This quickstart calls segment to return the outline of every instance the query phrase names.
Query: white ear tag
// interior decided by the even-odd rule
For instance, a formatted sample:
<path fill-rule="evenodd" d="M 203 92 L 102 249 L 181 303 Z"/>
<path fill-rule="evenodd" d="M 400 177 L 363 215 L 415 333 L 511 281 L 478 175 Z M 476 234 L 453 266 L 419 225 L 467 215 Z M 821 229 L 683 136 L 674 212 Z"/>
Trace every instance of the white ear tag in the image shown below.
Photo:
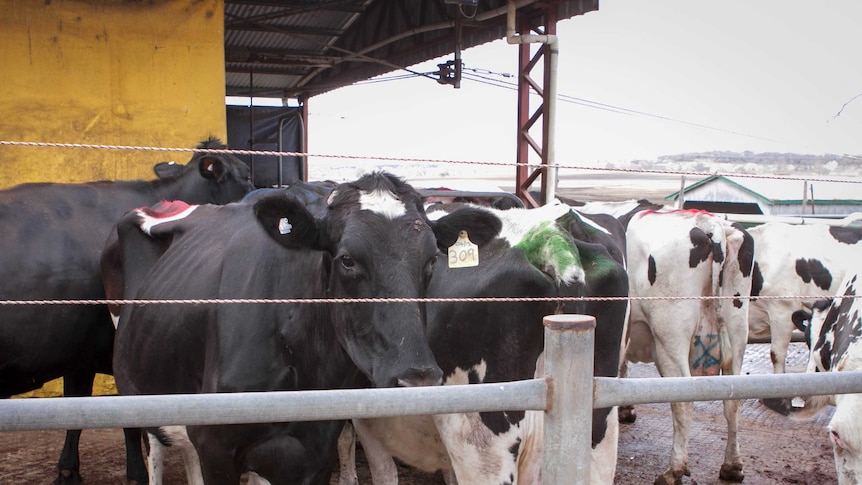
<path fill-rule="evenodd" d="M 279 221 L 278 227 L 279 233 L 283 235 L 291 233 L 292 227 L 287 218 L 281 218 Z"/>
<path fill-rule="evenodd" d="M 450 268 L 455 268 L 474 267 L 479 265 L 478 246 L 470 241 L 466 231 L 460 231 L 458 239 L 453 245 L 448 248 L 448 263 Z"/>

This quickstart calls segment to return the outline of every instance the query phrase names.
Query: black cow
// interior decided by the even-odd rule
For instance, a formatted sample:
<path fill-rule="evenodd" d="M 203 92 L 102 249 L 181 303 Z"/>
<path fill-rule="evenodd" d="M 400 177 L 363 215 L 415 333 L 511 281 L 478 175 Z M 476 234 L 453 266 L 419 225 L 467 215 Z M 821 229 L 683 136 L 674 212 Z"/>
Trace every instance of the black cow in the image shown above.
<path fill-rule="evenodd" d="M 445 226 L 445 218 L 433 224 L 426 219 L 419 194 L 402 180 L 384 173 L 372 173 L 353 183 L 339 185 L 329 196 L 325 217 L 315 218 L 300 201 L 281 190 L 261 197 L 255 202 L 220 206 L 172 207 L 168 215 L 144 209 L 131 212 L 118 223 L 119 247 L 121 254 L 124 296 L 142 299 L 423 297 L 437 258 L 436 226 Z M 192 393 L 349 388 L 367 386 L 412 386 L 440 384 L 442 375 L 424 337 L 425 307 L 421 302 L 404 303 L 145 305 L 128 305 L 121 308 L 113 366 L 121 394 Z M 208 484 L 237 483 L 244 472 L 277 483 L 303 484 L 328 483 L 332 472 L 336 440 L 344 422 L 327 422 L 188 427 L 187 434 L 200 458 L 203 477 Z M 468 228 L 478 231 L 494 221 L 480 212 Z"/>
<path fill-rule="evenodd" d="M 495 216 L 500 231 L 492 235 L 474 234 L 468 228 L 469 218 L 458 217 L 457 204 L 441 207 L 443 214 L 452 211 L 438 235 L 444 247 L 453 246 L 460 232 L 467 231 L 467 238 L 478 246 L 478 265 L 457 268 L 460 251 L 456 245 L 449 257 L 457 267 L 450 267 L 442 260 L 428 288 L 428 296 L 449 298 L 492 297 L 627 296 L 628 282 L 622 262 L 623 252 L 613 237 L 622 233 L 622 227 L 614 218 L 606 218 L 609 229 L 562 205 L 529 210 L 487 211 Z M 558 302 L 554 300 L 525 302 L 437 302 L 428 304 L 428 340 L 448 384 L 490 383 L 527 379 L 542 375 L 543 316 L 559 313 L 591 314 L 597 317 L 595 376 L 617 376 L 627 303 L 623 301 Z M 391 457 L 427 471 L 443 470 L 450 478 L 453 473 L 459 483 L 540 483 L 542 412 L 509 411 L 489 413 L 460 413 L 430 416 L 353 420 L 376 483 L 395 483 L 397 473 Z M 593 483 L 612 483 L 615 468 L 618 429 L 616 412 L 599 408 L 593 414 Z M 428 209 L 432 220 L 437 212 Z"/>
<path fill-rule="evenodd" d="M 79 184 L 24 184 L 0 192 L 0 220 L 3 226 L 0 271 L 0 298 L 8 300 L 104 299 L 99 269 L 101 251 L 115 224 L 126 211 L 164 199 L 179 199 L 194 203 L 224 203 L 239 200 L 252 189 L 249 168 L 236 157 L 202 151 L 195 153 L 182 172 L 162 180 L 102 182 Z M 36 389 L 51 379 L 64 376 L 64 395 L 69 396 L 90 396 L 95 373 L 111 374 L 111 356 L 114 330 L 105 307 L 92 305 L 1 305 L 0 310 L 0 398 Z M 55 483 L 80 484 L 78 446 L 80 430 L 68 431 L 58 466 L 59 474 Z M 198 148 L 225 148 L 217 139 L 210 138 Z"/>

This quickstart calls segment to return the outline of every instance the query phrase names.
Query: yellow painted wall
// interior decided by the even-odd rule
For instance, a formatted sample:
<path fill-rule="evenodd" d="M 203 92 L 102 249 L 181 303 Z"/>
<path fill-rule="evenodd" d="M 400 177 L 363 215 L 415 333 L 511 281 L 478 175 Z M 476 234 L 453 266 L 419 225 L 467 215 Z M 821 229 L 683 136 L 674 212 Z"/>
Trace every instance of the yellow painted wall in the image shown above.
<path fill-rule="evenodd" d="M 0 140 L 170 147 L 193 147 L 212 133 L 226 141 L 223 10 L 223 0 L 54 0 L 48 1 L 0 0 Z M 69 182 L 153 178 L 152 165 L 163 160 L 188 161 L 191 152 L 157 152 L 0 146 L 0 189 L 25 182 Z"/>

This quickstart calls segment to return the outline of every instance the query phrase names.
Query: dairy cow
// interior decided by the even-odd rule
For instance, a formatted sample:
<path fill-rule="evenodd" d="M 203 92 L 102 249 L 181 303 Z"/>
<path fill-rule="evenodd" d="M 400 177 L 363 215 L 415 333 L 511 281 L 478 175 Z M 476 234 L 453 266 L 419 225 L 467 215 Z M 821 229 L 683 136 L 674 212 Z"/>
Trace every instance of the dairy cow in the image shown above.
<path fill-rule="evenodd" d="M 142 299 L 283 298 L 418 298 L 424 296 L 437 259 L 436 232 L 446 231 L 448 217 L 432 222 L 426 218 L 418 192 L 398 178 L 384 173 L 372 173 L 352 183 L 339 185 L 330 195 L 324 217 L 315 218 L 300 201 L 281 191 L 262 196 L 255 202 L 217 206 L 176 207 L 167 214 L 146 209 L 134 211 L 119 221 L 117 249 L 122 267 L 124 296 Z M 440 384 L 442 375 L 424 336 L 425 306 L 421 302 L 241 305 L 125 305 L 120 312 L 113 367 L 121 394 L 190 393 L 347 388 L 365 386 L 412 386 Z M 238 483 L 242 474 L 274 484 L 327 484 L 332 472 L 336 440 L 344 422 L 321 422 L 189 427 L 186 433 L 200 459 L 201 475 L 207 484 Z M 480 236 L 494 219 L 467 209 L 458 216 L 471 219 L 466 229 Z"/>
<path fill-rule="evenodd" d="M 506 382 L 542 376 L 543 316 L 558 313 L 590 314 L 597 317 L 595 376 L 617 376 L 627 302 L 559 302 L 552 299 L 561 296 L 626 296 L 627 280 L 622 262 L 623 252 L 612 235 L 623 233 L 620 225 L 611 217 L 609 229 L 563 205 L 548 206 L 539 209 L 485 210 L 497 220 L 498 232 L 484 244 L 477 244 L 478 264 L 466 267 L 443 263 L 448 259 L 457 264 L 457 253 L 441 255 L 441 266 L 434 274 L 428 287 L 428 297 L 458 298 L 471 297 L 548 297 L 549 301 L 513 302 L 436 302 L 428 304 L 428 335 L 430 346 L 445 375 L 445 384 Z M 515 411 L 451 414 L 430 416 L 353 420 L 376 485 L 397 483 L 397 473 L 392 457 L 426 471 L 444 470 L 444 474 L 462 484 L 541 484 L 542 412 Z M 615 469 L 618 429 L 616 411 L 598 408 L 593 415 L 592 445 L 593 449 L 592 483 L 612 483 Z M 467 239 L 473 240 L 470 218 L 459 218 L 458 204 L 441 206 L 429 212 L 431 219 L 447 214 L 448 235 L 439 236 L 444 246 L 453 246 L 463 230 Z M 350 483 L 353 475 L 349 473 L 340 483 Z"/>
<path fill-rule="evenodd" d="M 705 212 L 684 210 L 661 213 L 650 211 L 639 212 L 631 218 L 626 233 L 631 305 L 627 359 L 633 362 L 655 362 L 661 375 L 675 377 L 696 375 L 739 374 L 748 333 L 748 297 L 750 293 L 754 245 L 750 236 L 740 227 Z M 666 471 L 656 479 L 655 484 L 681 484 L 683 475 L 690 475 L 687 454 L 693 405 L 689 403 L 671 403 L 674 425 L 673 442 L 669 465 Z M 728 433 L 724 460 L 720 472 L 721 479 L 741 482 L 744 476 L 737 443 L 738 401 L 723 401 Z M 730 297 L 715 299 L 701 299 L 697 297 Z M 637 299 L 640 297 L 661 297 L 657 299 Z"/>
<path fill-rule="evenodd" d="M 862 227 L 832 227 L 822 224 L 793 225 L 773 222 L 754 227 L 748 230 L 755 242 L 755 263 L 752 296 L 807 296 L 818 297 L 835 295 L 848 268 L 856 261 L 862 259 Z M 771 357 L 775 373 L 784 373 L 786 356 L 794 327 L 791 315 L 801 309 L 799 300 L 754 298 L 751 303 L 749 320 L 750 332 L 753 337 L 771 337 Z"/>
<path fill-rule="evenodd" d="M 236 157 L 205 151 L 225 147 L 214 137 L 199 144 L 199 149 L 183 169 L 161 180 L 102 182 L 79 184 L 23 184 L 0 192 L 0 219 L 3 229 L 0 239 L 0 298 L 7 300 L 91 300 L 105 298 L 98 268 L 101 251 L 117 220 L 128 210 L 164 199 L 179 199 L 194 203 L 222 204 L 240 199 L 253 188 L 248 167 Z M 0 398 L 36 389 L 53 378 L 64 377 L 64 396 L 90 396 L 95 373 L 111 374 L 111 356 L 114 331 L 104 305 L 2 305 L 0 309 Z M 80 429 L 69 431 L 58 465 L 57 484 L 80 484 L 78 449 Z"/>
<path fill-rule="evenodd" d="M 834 298 L 817 301 L 811 310 L 797 310 L 793 316 L 794 323 L 805 333 L 810 351 L 807 372 L 862 371 L 862 301 L 858 298 L 862 277 L 862 264 L 857 260 L 840 284 Z M 827 405 L 835 405 L 835 411 L 827 427 L 832 444 L 839 485 L 854 485 L 862 483 L 862 412 L 862 394 L 839 394 L 806 397 L 802 407 L 793 407 L 790 400 L 770 400 L 773 409 L 798 419 L 812 418 Z"/>

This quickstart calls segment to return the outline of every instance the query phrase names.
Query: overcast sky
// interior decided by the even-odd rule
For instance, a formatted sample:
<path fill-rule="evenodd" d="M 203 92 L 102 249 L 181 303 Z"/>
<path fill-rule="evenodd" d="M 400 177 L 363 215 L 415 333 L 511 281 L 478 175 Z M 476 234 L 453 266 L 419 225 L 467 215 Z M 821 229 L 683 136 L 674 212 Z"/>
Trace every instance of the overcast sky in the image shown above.
<path fill-rule="evenodd" d="M 595 166 L 694 151 L 729 150 L 734 151 L 862 154 L 862 0 L 801 1 L 797 0 L 600 0 L 600 10 L 557 23 L 560 42 L 558 93 L 565 98 L 557 104 L 557 164 Z M 354 85 L 309 99 L 309 153 L 466 160 L 515 163 L 516 91 L 486 83 L 516 83 L 517 47 L 500 40 L 462 52 L 467 76 L 458 90 L 422 77 Z M 435 71 L 437 61 L 410 67 L 417 72 Z"/>

